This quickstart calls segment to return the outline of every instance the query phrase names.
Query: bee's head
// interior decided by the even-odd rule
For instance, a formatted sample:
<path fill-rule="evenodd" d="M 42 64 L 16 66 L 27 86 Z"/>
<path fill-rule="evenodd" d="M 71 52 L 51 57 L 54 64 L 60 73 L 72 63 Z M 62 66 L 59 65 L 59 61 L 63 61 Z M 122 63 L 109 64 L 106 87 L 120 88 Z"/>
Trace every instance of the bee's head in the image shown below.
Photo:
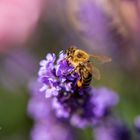
<path fill-rule="evenodd" d="M 66 54 L 68 57 L 73 56 L 76 50 L 76 48 L 74 47 L 70 47 L 70 48 L 66 50 Z"/>

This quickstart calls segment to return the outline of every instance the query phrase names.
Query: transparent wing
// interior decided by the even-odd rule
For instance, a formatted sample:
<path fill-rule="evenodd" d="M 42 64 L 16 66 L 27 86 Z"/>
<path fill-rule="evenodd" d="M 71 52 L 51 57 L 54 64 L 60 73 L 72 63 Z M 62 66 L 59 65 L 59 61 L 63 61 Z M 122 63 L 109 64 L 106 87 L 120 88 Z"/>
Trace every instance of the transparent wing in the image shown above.
<path fill-rule="evenodd" d="M 92 70 L 93 79 L 94 77 L 96 80 L 100 80 L 101 77 L 99 69 L 94 66 Z"/>
<path fill-rule="evenodd" d="M 94 54 L 89 56 L 91 56 L 91 57 L 102 63 L 112 62 L 110 61 L 112 61 L 111 57 L 99 55 Z"/>

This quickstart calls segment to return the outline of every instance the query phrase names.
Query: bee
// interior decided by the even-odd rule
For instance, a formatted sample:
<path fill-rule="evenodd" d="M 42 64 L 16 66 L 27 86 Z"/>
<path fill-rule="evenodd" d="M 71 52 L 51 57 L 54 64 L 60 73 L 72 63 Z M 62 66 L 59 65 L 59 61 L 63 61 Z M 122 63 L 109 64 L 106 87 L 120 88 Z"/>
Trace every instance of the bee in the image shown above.
<path fill-rule="evenodd" d="M 78 80 L 77 85 L 79 87 L 85 87 L 89 86 L 92 80 L 92 76 L 93 77 L 97 80 L 99 80 L 101 76 L 100 75 L 100 71 L 95 67 L 91 61 L 91 58 L 95 60 L 97 60 L 102 63 L 110 62 L 112 60 L 111 58 L 107 56 L 103 56 L 97 55 L 95 54 L 91 55 L 84 51 L 80 49 L 78 49 L 74 46 L 66 50 L 66 60 L 71 64 L 74 66 L 74 70 L 70 73 L 77 72 L 80 76 L 80 80 Z"/>

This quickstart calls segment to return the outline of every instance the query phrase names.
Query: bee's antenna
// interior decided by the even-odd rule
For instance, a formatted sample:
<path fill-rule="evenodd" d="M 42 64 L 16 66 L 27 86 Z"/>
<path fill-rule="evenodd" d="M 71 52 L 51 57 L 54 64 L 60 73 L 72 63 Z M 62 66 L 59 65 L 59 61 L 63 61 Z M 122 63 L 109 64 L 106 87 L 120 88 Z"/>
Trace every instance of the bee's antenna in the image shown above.
<path fill-rule="evenodd" d="M 65 51 L 63 50 L 59 52 L 59 55 L 63 53 Z"/>

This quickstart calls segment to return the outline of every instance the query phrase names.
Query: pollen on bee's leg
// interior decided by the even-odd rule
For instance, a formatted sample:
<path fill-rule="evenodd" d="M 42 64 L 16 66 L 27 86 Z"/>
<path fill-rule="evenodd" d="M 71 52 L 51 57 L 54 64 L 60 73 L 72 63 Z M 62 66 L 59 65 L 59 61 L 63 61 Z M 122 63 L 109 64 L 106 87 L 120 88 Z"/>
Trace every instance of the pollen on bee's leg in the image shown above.
<path fill-rule="evenodd" d="M 82 82 L 79 80 L 77 83 L 78 88 L 79 87 L 82 87 Z"/>

